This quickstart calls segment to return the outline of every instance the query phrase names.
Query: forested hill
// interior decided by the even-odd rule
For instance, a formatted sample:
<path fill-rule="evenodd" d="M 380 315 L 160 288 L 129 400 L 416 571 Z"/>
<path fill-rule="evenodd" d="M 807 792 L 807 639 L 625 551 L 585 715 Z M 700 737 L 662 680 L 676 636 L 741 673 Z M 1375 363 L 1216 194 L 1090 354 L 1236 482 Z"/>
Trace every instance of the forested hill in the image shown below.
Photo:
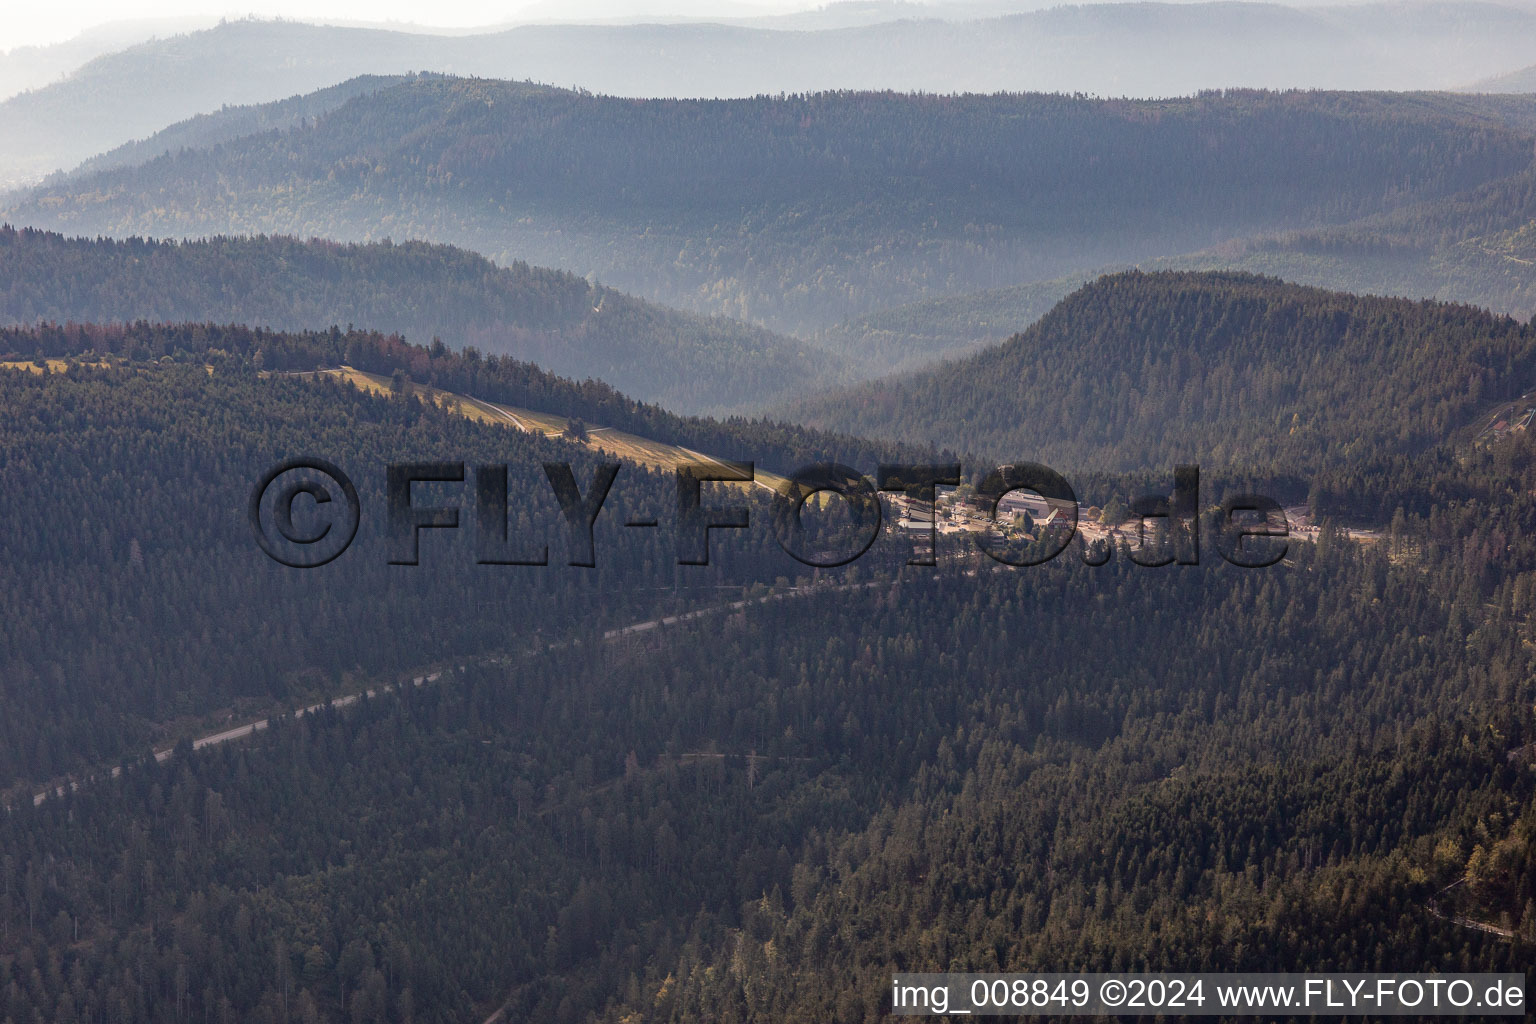
<path fill-rule="evenodd" d="M 1046 5 L 1056 9 L 988 17 L 1018 11 L 1015 4 L 898 6 L 871 24 L 830 27 L 836 16 L 805 19 L 800 31 L 779 31 L 769 24 L 532 25 L 468 35 L 424 34 L 372 28 L 247 21 L 152 41 L 97 58 L 63 79 L 0 104 L 0 135 L 10 143 L 0 155 L 0 186 L 59 169 L 185 118 L 223 106 L 256 103 L 336 84 L 352 76 L 426 70 L 494 78 L 523 77 L 619 95 L 720 97 L 848 88 L 937 92 L 1047 89 L 1098 95 L 1171 96 L 1211 87 L 1374 89 L 1449 88 L 1526 65 L 1536 14 L 1514 4 L 1407 1 L 1297 10 L 1278 4 L 1239 3 Z"/>
<path fill-rule="evenodd" d="M 809 463 L 831 460 L 866 467 L 885 460 L 932 461 L 935 451 L 830 433 L 758 417 L 733 416 L 723 419 L 680 415 L 655 405 L 636 401 L 601 381 L 561 378 L 533 364 L 505 356 L 485 355 L 472 348 L 458 353 L 441 344 L 413 345 L 398 337 L 359 329 L 292 332 L 207 323 L 154 324 L 141 321 L 126 325 L 72 324 L 0 329 L 0 356 L 16 361 L 59 360 L 92 362 L 98 355 L 115 356 L 141 368 L 149 363 L 205 361 L 210 365 L 246 366 L 264 373 L 301 374 L 347 366 L 382 377 L 402 376 L 404 381 L 474 399 L 511 405 L 705 452 L 720 458 L 754 460 L 765 470 L 782 474 Z"/>
<path fill-rule="evenodd" d="M 208 147 L 254 133 L 290 129 L 343 103 L 348 99 L 403 81 L 405 76 L 361 75 L 327 88 L 273 102 L 222 107 L 216 112 L 199 114 L 161 129 L 148 138 L 128 142 L 83 161 L 72 173 L 87 173 L 142 163 L 168 152 Z"/>
<path fill-rule="evenodd" d="M 1187 463 L 1263 466 L 1267 470 L 1307 471 L 1418 453 L 1443 442 L 1497 399 L 1518 396 L 1536 385 L 1536 328 L 1465 306 L 1335 293 L 1237 273 L 1130 272 L 1101 278 L 1070 295 L 1030 329 L 975 356 L 802 403 L 789 414 L 811 425 L 912 441 L 931 441 L 1005 458 L 1035 460 L 1065 467 L 1124 469 Z"/>
<path fill-rule="evenodd" d="M 560 376 L 600 379 L 631 395 L 685 412 L 712 412 L 759 408 L 840 379 L 843 361 L 808 344 L 735 321 L 670 310 L 569 274 L 514 261 L 502 268 L 467 250 L 422 243 L 347 245 L 282 237 L 217 238 L 182 243 L 147 240 L 69 239 L 54 233 L 0 227 L 0 325 L 57 322 L 207 321 L 300 330 L 355 324 L 427 343 L 437 338 L 455 349 L 467 346 L 532 362 Z"/>
<path fill-rule="evenodd" d="M 628 100 L 497 81 L 419 78 L 356 98 L 297 130 L 266 133 L 50 185 L 16 200 L 5 216 L 14 222 L 84 234 L 183 236 L 269 232 L 356 240 L 418 238 L 464 245 L 504 263 L 517 259 L 566 268 L 652 299 L 798 330 L 929 296 L 1045 279 L 1104 265 L 1197 250 L 1244 234 L 1342 223 L 1420 200 L 1454 194 L 1518 173 L 1530 164 L 1533 133 L 1527 118 L 1490 99 L 1447 95 L 1226 92 L 1166 101 L 1110 101 L 1048 95 L 953 96 L 839 93 L 716 101 Z"/>

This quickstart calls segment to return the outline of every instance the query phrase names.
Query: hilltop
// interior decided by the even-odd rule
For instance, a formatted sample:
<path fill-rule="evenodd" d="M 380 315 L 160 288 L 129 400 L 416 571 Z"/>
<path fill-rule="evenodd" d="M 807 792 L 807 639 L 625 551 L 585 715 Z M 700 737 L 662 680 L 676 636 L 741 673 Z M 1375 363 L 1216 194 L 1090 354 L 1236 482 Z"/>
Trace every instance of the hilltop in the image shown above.
<path fill-rule="evenodd" d="M 967 358 L 804 401 L 785 414 L 813 426 L 1072 467 L 1126 470 L 1185 463 L 1254 467 L 1266 472 L 1308 472 L 1425 453 L 1445 441 L 1495 401 L 1520 395 L 1536 380 L 1536 328 L 1468 306 L 1337 293 L 1239 273 L 1131 272 L 1105 276 L 1073 293 L 1027 330 Z"/>

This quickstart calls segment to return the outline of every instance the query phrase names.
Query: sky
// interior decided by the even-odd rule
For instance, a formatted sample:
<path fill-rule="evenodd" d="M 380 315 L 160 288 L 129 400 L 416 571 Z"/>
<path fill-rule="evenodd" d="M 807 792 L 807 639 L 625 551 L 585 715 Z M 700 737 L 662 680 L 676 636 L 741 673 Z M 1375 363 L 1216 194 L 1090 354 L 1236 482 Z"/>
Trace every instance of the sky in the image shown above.
<path fill-rule="evenodd" d="M 115 24 L 129 37 L 146 38 L 149 33 L 127 29 L 123 24 L 137 19 L 200 19 L 201 23 L 156 27 L 155 35 L 201 28 L 222 18 L 277 17 L 308 21 L 380 24 L 451 29 L 486 27 L 522 21 L 570 21 L 659 17 L 748 17 L 815 9 L 835 0 L 46 0 L 0 0 L 0 55 L 21 46 L 40 46 L 62 42 L 99 26 Z M 1019 10 L 1066 4 L 1124 2 L 1128 0 L 1017 0 Z M 1271 0 L 1293 6 L 1363 2 L 1360 0 Z M 940 7 L 954 0 L 910 0 Z M 1495 0 L 1504 4 L 1532 5 L 1536 0 Z M 1199 2 L 1195 0 L 1162 0 L 1166 2 Z"/>
<path fill-rule="evenodd" d="M 487 26 L 514 20 L 574 20 L 642 15 L 737 16 L 777 13 L 820 6 L 822 0 L 577 0 L 314 0 L 236 0 L 232 4 L 213 0 L 51 0 L 45 3 L 8 0 L 0 3 L 0 51 L 60 42 L 104 23 L 143 18 L 279 16 L 302 20 L 334 20 L 379 23 L 394 22 L 450 28 Z"/>

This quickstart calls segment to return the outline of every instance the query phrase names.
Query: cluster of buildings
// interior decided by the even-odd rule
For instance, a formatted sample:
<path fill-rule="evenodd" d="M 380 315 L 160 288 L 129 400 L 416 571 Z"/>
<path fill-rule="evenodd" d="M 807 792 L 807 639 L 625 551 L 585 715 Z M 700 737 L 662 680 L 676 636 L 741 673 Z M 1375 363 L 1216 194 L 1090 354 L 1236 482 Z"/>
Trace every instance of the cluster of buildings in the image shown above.
<path fill-rule="evenodd" d="M 1527 430 L 1536 414 L 1536 407 L 1526 407 L 1521 409 L 1519 405 L 1514 405 L 1497 415 L 1494 421 L 1483 433 L 1483 439 L 1497 440 L 1513 432 Z"/>

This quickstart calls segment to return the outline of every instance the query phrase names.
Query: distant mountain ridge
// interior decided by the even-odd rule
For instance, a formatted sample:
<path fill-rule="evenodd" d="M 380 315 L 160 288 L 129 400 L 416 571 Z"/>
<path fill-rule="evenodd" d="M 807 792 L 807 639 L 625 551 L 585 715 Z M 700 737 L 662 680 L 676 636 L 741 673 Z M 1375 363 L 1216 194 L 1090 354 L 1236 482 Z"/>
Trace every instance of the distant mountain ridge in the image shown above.
<path fill-rule="evenodd" d="M 48 44 L 14 46 L 0 53 L 0 101 L 23 91 L 43 88 L 98 57 L 136 45 L 151 38 L 201 30 L 216 23 L 217 17 L 186 16 L 119 20 L 97 25 L 80 32 L 71 38 Z"/>
<path fill-rule="evenodd" d="M 947 93 L 1046 90 L 1113 96 L 1169 96 L 1232 87 L 1364 89 L 1448 88 L 1530 63 L 1528 40 L 1536 35 L 1536 11 L 1491 3 L 1424 2 L 1294 8 L 1265 3 L 1100 3 L 957 21 L 910 17 L 844 25 L 823 18 L 782 23 L 810 27 L 776 29 L 739 24 L 533 25 L 475 35 L 455 36 L 272 22 L 236 22 L 99 57 L 56 84 L 0 103 L 0 135 L 11 143 L 0 159 L 0 185 L 25 183 L 195 115 L 226 105 L 260 103 L 333 85 L 358 75 L 430 71 L 498 78 L 525 78 L 624 96 L 722 97 L 845 89 L 885 89 Z"/>
<path fill-rule="evenodd" d="M 1471 92 L 1494 93 L 1523 93 L 1536 92 L 1536 65 L 1483 79 L 1466 88 Z"/>
<path fill-rule="evenodd" d="M 66 174 L 75 177 L 117 168 L 135 166 L 165 154 L 188 149 L 203 149 L 249 135 L 296 128 L 352 99 L 407 80 L 407 76 L 383 76 L 365 75 L 350 79 L 335 86 L 269 103 L 230 107 L 208 114 L 201 114 L 163 129 L 147 139 L 130 142 L 86 160 Z"/>

